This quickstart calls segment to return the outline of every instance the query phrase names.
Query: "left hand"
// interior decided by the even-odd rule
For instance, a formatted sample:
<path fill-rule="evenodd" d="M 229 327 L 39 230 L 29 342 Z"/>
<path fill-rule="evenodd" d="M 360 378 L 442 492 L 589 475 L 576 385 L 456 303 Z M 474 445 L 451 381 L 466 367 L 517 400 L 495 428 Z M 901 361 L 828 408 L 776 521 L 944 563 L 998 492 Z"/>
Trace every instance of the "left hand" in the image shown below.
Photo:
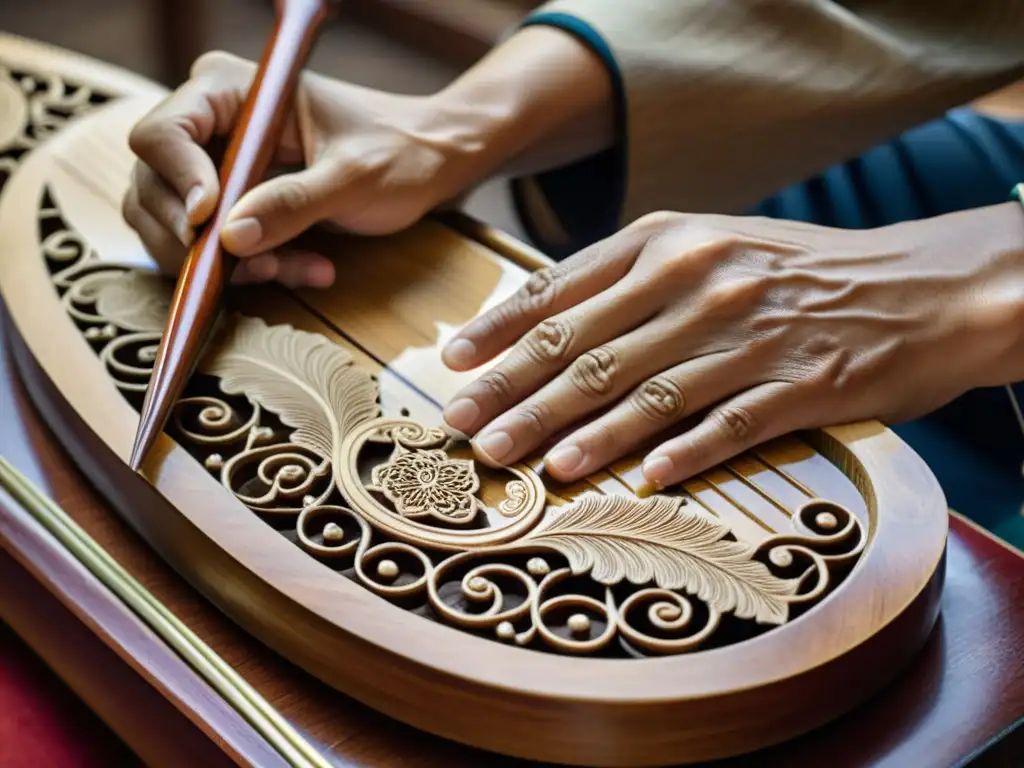
<path fill-rule="evenodd" d="M 673 485 L 774 437 L 797 430 L 874 418 L 890 422 L 920 417 L 971 388 L 1013 380 L 1004 360 L 1018 357 L 1024 214 L 1011 204 L 870 230 L 845 230 L 759 218 L 654 214 L 530 279 L 516 295 L 468 324 L 446 347 L 442 358 L 451 369 L 465 371 L 482 365 L 511 346 L 508 356 L 458 393 L 444 412 L 448 425 L 470 436 L 479 459 L 491 465 L 509 465 L 562 437 L 545 453 L 545 471 L 563 482 L 575 481 L 642 447 L 654 445 L 642 465 L 646 481 L 657 487 Z"/>

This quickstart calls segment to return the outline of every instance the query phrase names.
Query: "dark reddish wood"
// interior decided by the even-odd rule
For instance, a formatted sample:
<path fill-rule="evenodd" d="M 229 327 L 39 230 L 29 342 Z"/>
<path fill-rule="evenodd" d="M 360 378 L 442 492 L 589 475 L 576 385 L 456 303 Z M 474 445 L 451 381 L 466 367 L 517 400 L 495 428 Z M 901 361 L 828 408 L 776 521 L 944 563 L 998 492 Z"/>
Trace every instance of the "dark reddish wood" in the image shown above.
<path fill-rule="evenodd" d="M 990 765 L 1015 765 L 1022 754 L 1022 732 L 1008 733 L 1024 710 L 1024 557 L 956 518 L 952 518 L 941 617 L 935 633 L 902 677 L 866 705 L 833 724 L 774 749 L 720 764 L 716 768 L 761 766 L 853 768 L 857 766 L 950 766 L 994 744 Z M 234 626 L 152 554 L 152 550 L 104 506 L 30 408 L 25 393 L 13 383 L 4 359 L 0 364 L 0 412 L 3 416 L 0 451 L 49 492 L 86 530 L 244 676 L 293 724 L 323 746 L 336 762 L 380 766 L 508 766 L 516 764 L 427 736 L 379 715 L 330 690 L 275 655 Z M 153 663 L 162 644 L 154 635 L 113 626 L 112 639 L 131 651 L 104 664 L 101 679 L 87 679 L 77 666 L 97 664 L 67 653 L 64 630 L 54 624 L 48 638 L 33 636 L 32 644 L 51 664 L 64 663 L 63 677 L 79 676 L 80 695 L 91 701 L 98 695 L 93 686 L 117 690 L 123 698 L 134 700 L 121 676 L 131 673 L 160 698 L 176 686 L 192 711 L 208 723 L 208 739 L 226 740 L 231 729 L 223 719 L 223 703 L 207 695 L 191 669 L 172 670 Z M 144 736 L 128 715 L 106 717 L 113 727 L 133 747 L 141 739 L 158 738 L 165 721 L 152 719 Z M 57 597 L 71 605 L 75 597 L 66 591 Z M 59 552 L 45 557 L 68 559 Z"/>
<path fill-rule="evenodd" d="M 102 719 L 106 721 L 149 765 L 232 765 L 235 757 L 257 765 L 287 765 L 251 726 L 62 546 L 30 515 L 0 490 L 0 615 Z M 0 452 L 59 499 L 70 489 L 72 501 L 77 500 L 72 479 L 52 460 L 67 461 L 49 452 L 39 462 L 33 451 L 34 436 L 42 431 L 38 422 L 6 417 Z M 12 414 L 24 405 L 12 399 L 14 378 L 0 342 L 0 414 Z"/>
<path fill-rule="evenodd" d="M 146 393 L 131 461 L 131 467 L 137 471 L 156 438 L 162 431 L 173 405 L 191 374 L 213 327 L 220 305 L 220 298 L 237 261 L 220 246 L 220 235 L 231 209 L 246 192 L 265 178 L 280 140 L 293 99 L 296 84 L 320 27 L 334 4 L 332 0 L 278 0 L 276 22 L 225 153 L 220 172 L 221 195 L 216 210 L 191 247 L 177 282 L 165 331 L 157 353 L 152 377 Z"/>

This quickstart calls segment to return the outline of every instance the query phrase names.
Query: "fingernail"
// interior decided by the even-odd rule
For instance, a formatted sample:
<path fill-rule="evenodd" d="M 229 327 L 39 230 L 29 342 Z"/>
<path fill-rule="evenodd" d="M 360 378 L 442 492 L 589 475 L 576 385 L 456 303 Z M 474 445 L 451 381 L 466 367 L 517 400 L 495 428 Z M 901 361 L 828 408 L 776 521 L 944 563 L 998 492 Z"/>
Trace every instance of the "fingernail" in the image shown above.
<path fill-rule="evenodd" d="M 664 487 L 668 482 L 673 469 L 673 463 L 671 459 L 665 456 L 661 456 L 647 459 L 643 464 L 642 471 L 646 479 L 651 483 L 660 487 Z"/>
<path fill-rule="evenodd" d="M 450 426 L 466 434 L 470 432 L 480 414 L 480 409 L 476 402 L 468 398 L 459 398 L 449 404 L 443 412 L 443 418 Z"/>
<path fill-rule="evenodd" d="M 476 348 L 472 341 L 465 339 L 457 339 L 446 345 L 442 353 L 442 359 L 444 363 L 450 367 L 463 368 L 472 364 L 476 354 Z"/>
<path fill-rule="evenodd" d="M 502 459 L 510 453 L 514 446 L 512 438 L 505 431 L 498 431 L 486 435 L 476 442 L 477 448 L 485 454 L 489 459 L 495 463 L 500 463 Z"/>
<path fill-rule="evenodd" d="M 182 215 L 178 220 L 175 228 L 178 239 L 186 248 L 191 245 L 194 235 L 193 229 L 187 217 Z"/>
<path fill-rule="evenodd" d="M 190 221 L 195 214 L 199 205 L 204 197 L 204 191 L 202 187 L 197 185 L 189 190 L 185 199 L 185 205 L 186 213 Z"/>
<path fill-rule="evenodd" d="M 583 460 L 583 452 L 576 445 L 569 445 L 556 448 L 546 457 L 544 461 L 545 465 L 551 466 L 560 473 L 565 474 L 569 474 L 578 468 L 581 464 Z"/>
<path fill-rule="evenodd" d="M 245 252 L 253 250 L 260 244 L 263 235 L 261 223 L 256 218 L 244 218 L 227 224 L 222 231 L 221 238 L 228 250 L 233 251 Z"/>

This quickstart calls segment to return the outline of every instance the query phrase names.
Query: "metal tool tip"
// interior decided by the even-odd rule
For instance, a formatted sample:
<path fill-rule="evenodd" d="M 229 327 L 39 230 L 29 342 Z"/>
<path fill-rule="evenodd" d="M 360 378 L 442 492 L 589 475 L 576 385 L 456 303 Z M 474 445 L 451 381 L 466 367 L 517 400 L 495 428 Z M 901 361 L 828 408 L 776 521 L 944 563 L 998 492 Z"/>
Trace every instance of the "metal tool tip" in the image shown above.
<path fill-rule="evenodd" d="M 134 472 L 139 472 L 145 458 L 147 450 L 146 449 L 145 441 L 140 439 L 136 441 L 133 447 L 129 463 L 130 468 Z"/>

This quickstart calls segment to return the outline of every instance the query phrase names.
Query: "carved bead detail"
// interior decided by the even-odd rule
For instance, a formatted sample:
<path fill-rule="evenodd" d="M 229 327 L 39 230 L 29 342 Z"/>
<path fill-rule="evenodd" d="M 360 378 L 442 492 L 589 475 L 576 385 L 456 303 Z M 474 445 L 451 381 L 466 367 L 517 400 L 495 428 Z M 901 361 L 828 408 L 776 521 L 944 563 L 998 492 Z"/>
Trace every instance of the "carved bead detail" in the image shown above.
<path fill-rule="evenodd" d="M 204 466 L 211 471 L 218 471 L 222 469 L 224 465 L 223 457 L 217 453 L 208 455 L 204 461 Z"/>
<path fill-rule="evenodd" d="M 540 577 L 545 575 L 550 572 L 550 567 L 544 559 L 539 557 L 533 557 L 527 563 L 527 570 L 531 575 Z"/>
<path fill-rule="evenodd" d="M 682 415 L 685 404 L 685 400 L 682 392 L 675 383 L 664 377 L 657 377 L 642 384 L 635 392 L 632 398 L 632 402 L 639 411 L 652 420 L 659 422 L 674 420 Z"/>
<path fill-rule="evenodd" d="M 399 569 L 397 564 L 392 560 L 382 560 L 377 567 L 377 573 L 382 579 L 391 580 L 395 579 L 399 574 Z"/>
<path fill-rule="evenodd" d="M 336 545 L 341 543 L 344 539 L 344 533 L 341 527 L 337 524 L 333 522 L 329 522 L 324 526 L 322 534 L 323 540 L 326 545 Z"/>
<path fill-rule="evenodd" d="M 578 358 L 569 371 L 569 376 L 573 384 L 583 393 L 592 396 L 600 396 L 609 393 L 613 386 L 615 374 L 619 366 L 617 357 L 612 349 L 605 347 L 600 347 L 585 354 Z"/>
<path fill-rule="evenodd" d="M 815 524 L 824 530 L 834 530 L 838 525 L 838 520 L 834 513 L 828 512 L 820 512 L 815 517 Z"/>
<path fill-rule="evenodd" d="M 589 632 L 591 625 L 591 621 L 589 617 L 584 614 L 573 614 L 568 618 L 567 625 L 570 631 L 575 635 L 580 635 Z"/>

